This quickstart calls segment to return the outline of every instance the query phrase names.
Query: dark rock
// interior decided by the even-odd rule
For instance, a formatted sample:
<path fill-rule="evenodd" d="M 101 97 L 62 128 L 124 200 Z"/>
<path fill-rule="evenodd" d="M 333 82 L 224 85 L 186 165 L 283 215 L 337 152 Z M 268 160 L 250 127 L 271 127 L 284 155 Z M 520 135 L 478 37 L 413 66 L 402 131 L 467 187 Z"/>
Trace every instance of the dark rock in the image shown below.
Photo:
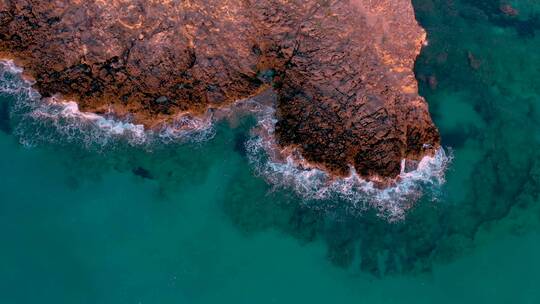
<path fill-rule="evenodd" d="M 1 101 L 0 102 L 0 131 L 9 134 L 12 132 L 12 129 L 10 121 L 9 105 L 7 102 Z"/>
<path fill-rule="evenodd" d="M 227 105 L 237 100 L 255 95 L 271 86 L 277 94 L 277 138 L 280 145 L 297 147 L 306 160 L 337 175 L 347 175 L 352 165 L 367 178 L 377 177 L 394 178 L 399 172 L 401 160 L 405 158 L 417 160 L 439 148 L 439 135 L 430 118 L 426 103 L 417 93 L 417 84 L 412 71 L 415 60 L 425 40 L 425 31 L 417 24 L 410 0 L 357 0 L 332 2 L 309 0 L 263 0 L 199 1 L 195 3 L 182 1 L 72 1 L 4 0 L 0 2 L 1 25 L 0 56 L 14 58 L 36 82 L 35 86 L 44 97 L 59 94 L 78 102 L 82 110 L 99 113 L 111 110 L 120 116 L 132 114 L 135 122 L 154 127 L 187 110 L 199 115 L 209 108 Z"/>
<path fill-rule="evenodd" d="M 135 175 L 145 179 L 154 179 L 154 178 L 150 171 L 142 167 L 137 167 L 132 169 L 132 173 Z"/>

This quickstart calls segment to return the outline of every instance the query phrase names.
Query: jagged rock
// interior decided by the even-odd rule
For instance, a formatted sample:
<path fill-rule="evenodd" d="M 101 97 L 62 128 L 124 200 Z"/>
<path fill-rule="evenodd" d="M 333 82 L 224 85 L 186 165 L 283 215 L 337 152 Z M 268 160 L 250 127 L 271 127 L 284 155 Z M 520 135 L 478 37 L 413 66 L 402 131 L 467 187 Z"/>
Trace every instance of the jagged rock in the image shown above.
<path fill-rule="evenodd" d="M 351 166 L 366 178 L 393 178 L 399 173 L 401 160 L 405 158 L 415 161 L 439 148 L 439 135 L 430 118 L 426 103 L 417 93 L 417 84 L 412 71 L 415 59 L 425 39 L 425 33 L 416 21 L 410 0 L 352 0 L 348 1 L 282 0 L 254 0 L 148 1 L 140 0 L 74 1 L 0 0 L 0 56 L 15 59 L 35 81 L 35 86 L 43 96 L 58 94 L 78 102 L 82 110 L 100 113 L 111 110 L 119 116 L 131 114 L 137 122 L 153 127 L 168 120 L 177 113 L 188 111 L 198 115 L 210 107 L 219 107 L 257 94 L 272 85 L 278 97 L 276 135 L 280 145 L 298 148 L 309 162 L 338 175 L 348 175 Z"/>

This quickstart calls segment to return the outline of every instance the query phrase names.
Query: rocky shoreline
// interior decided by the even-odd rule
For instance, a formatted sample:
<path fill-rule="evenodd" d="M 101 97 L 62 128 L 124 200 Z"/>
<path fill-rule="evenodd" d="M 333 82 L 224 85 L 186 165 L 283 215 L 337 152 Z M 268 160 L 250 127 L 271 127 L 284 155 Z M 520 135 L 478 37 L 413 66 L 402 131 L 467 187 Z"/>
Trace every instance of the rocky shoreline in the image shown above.
<path fill-rule="evenodd" d="M 63 98 L 76 101 L 82 111 L 100 114 L 112 112 L 152 129 L 183 113 L 201 114 L 210 108 L 218 108 L 272 89 L 277 96 L 275 137 L 282 148 L 298 150 L 306 161 L 337 176 L 348 176 L 352 167 L 361 176 L 369 180 L 382 181 L 394 179 L 402 170 L 402 160 L 407 159 L 411 167 L 426 155 L 433 155 L 439 148 L 439 134 L 429 115 L 426 102 L 418 95 L 413 70 L 414 62 L 425 40 L 425 33 L 416 21 L 410 0 L 295 1 L 187 1 L 179 3 L 172 1 L 54 1 L 0 0 L 0 56 L 14 60 L 35 83 L 34 87 L 45 97 L 59 95 Z"/>

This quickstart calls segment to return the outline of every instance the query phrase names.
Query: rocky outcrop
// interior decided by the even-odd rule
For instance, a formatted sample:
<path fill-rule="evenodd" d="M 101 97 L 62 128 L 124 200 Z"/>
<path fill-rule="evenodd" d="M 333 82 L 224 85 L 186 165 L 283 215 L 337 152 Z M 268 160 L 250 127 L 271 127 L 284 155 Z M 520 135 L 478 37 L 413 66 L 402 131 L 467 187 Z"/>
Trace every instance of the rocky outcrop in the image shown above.
<path fill-rule="evenodd" d="M 78 102 L 82 110 L 98 113 L 113 112 L 119 116 L 128 116 L 148 127 L 154 127 L 183 112 L 201 114 L 211 107 L 220 107 L 250 96 L 272 87 L 278 95 L 276 135 L 280 146 L 298 149 L 308 162 L 337 175 L 347 175 L 353 166 L 360 175 L 374 180 L 392 178 L 399 174 L 402 159 L 416 160 L 433 153 L 439 146 L 439 134 L 432 122 L 425 101 L 417 94 L 417 86 L 412 69 L 416 58 L 425 39 L 425 33 L 416 21 L 410 0 L 351 0 L 347 1 L 307 0 L 203 0 L 199 1 L 137 0 L 82 1 L 78 0 L 0 0 L 0 56 L 14 59 L 35 82 L 36 89 L 44 96 L 58 94 Z"/>

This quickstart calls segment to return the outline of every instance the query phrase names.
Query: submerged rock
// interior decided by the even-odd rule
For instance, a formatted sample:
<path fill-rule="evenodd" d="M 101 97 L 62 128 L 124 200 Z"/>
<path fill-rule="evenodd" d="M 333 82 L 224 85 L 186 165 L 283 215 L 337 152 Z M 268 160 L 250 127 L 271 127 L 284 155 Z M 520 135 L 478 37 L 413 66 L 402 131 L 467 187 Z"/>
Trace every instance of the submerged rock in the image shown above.
<path fill-rule="evenodd" d="M 9 106 L 7 102 L 4 102 L 0 101 L 0 131 L 6 133 L 6 134 L 10 134 L 12 130 L 10 122 Z"/>
<path fill-rule="evenodd" d="M 145 179 L 154 179 L 154 178 L 150 171 L 142 167 L 137 167 L 132 169 L 132 173 L 135 175 Z"/>
<path fill-rule="evenodd" d="M 432 155 L 439 147 L 439 134 L 430 117 L 425 100 L 417 94 L 417 84 L 412 71 L 415 59 L 425 41 L 425 33 L 416 21 L 410 0 L 355 0 L 345 1 L 285 0 L 169 1 L 118 0 L 104 1 L 72 1 L 0 0 L 0 57 L 15 59 L 25 70 L 26 76 L 35 80 L 35 88 L 45 97 L 60 94 L 63 98 L 76 100 L 83 111 L 102 113 L 112 111 L 118 116 L 132 115 L 137 123 L 155 127 L 181 113 L 202 114 L 209 108 L 222 107 L 240 99 L 251 97 L 271 87 L 277 95 L 277 122 L 274 134 L 281 148 L 297 149 L 311 165 L 341 176 L 348 175 L 352 167 L 364 178 L 381 181 L 395 178 L 400 172 L 402 159 L 418 160 L 427 155 Z"/>

